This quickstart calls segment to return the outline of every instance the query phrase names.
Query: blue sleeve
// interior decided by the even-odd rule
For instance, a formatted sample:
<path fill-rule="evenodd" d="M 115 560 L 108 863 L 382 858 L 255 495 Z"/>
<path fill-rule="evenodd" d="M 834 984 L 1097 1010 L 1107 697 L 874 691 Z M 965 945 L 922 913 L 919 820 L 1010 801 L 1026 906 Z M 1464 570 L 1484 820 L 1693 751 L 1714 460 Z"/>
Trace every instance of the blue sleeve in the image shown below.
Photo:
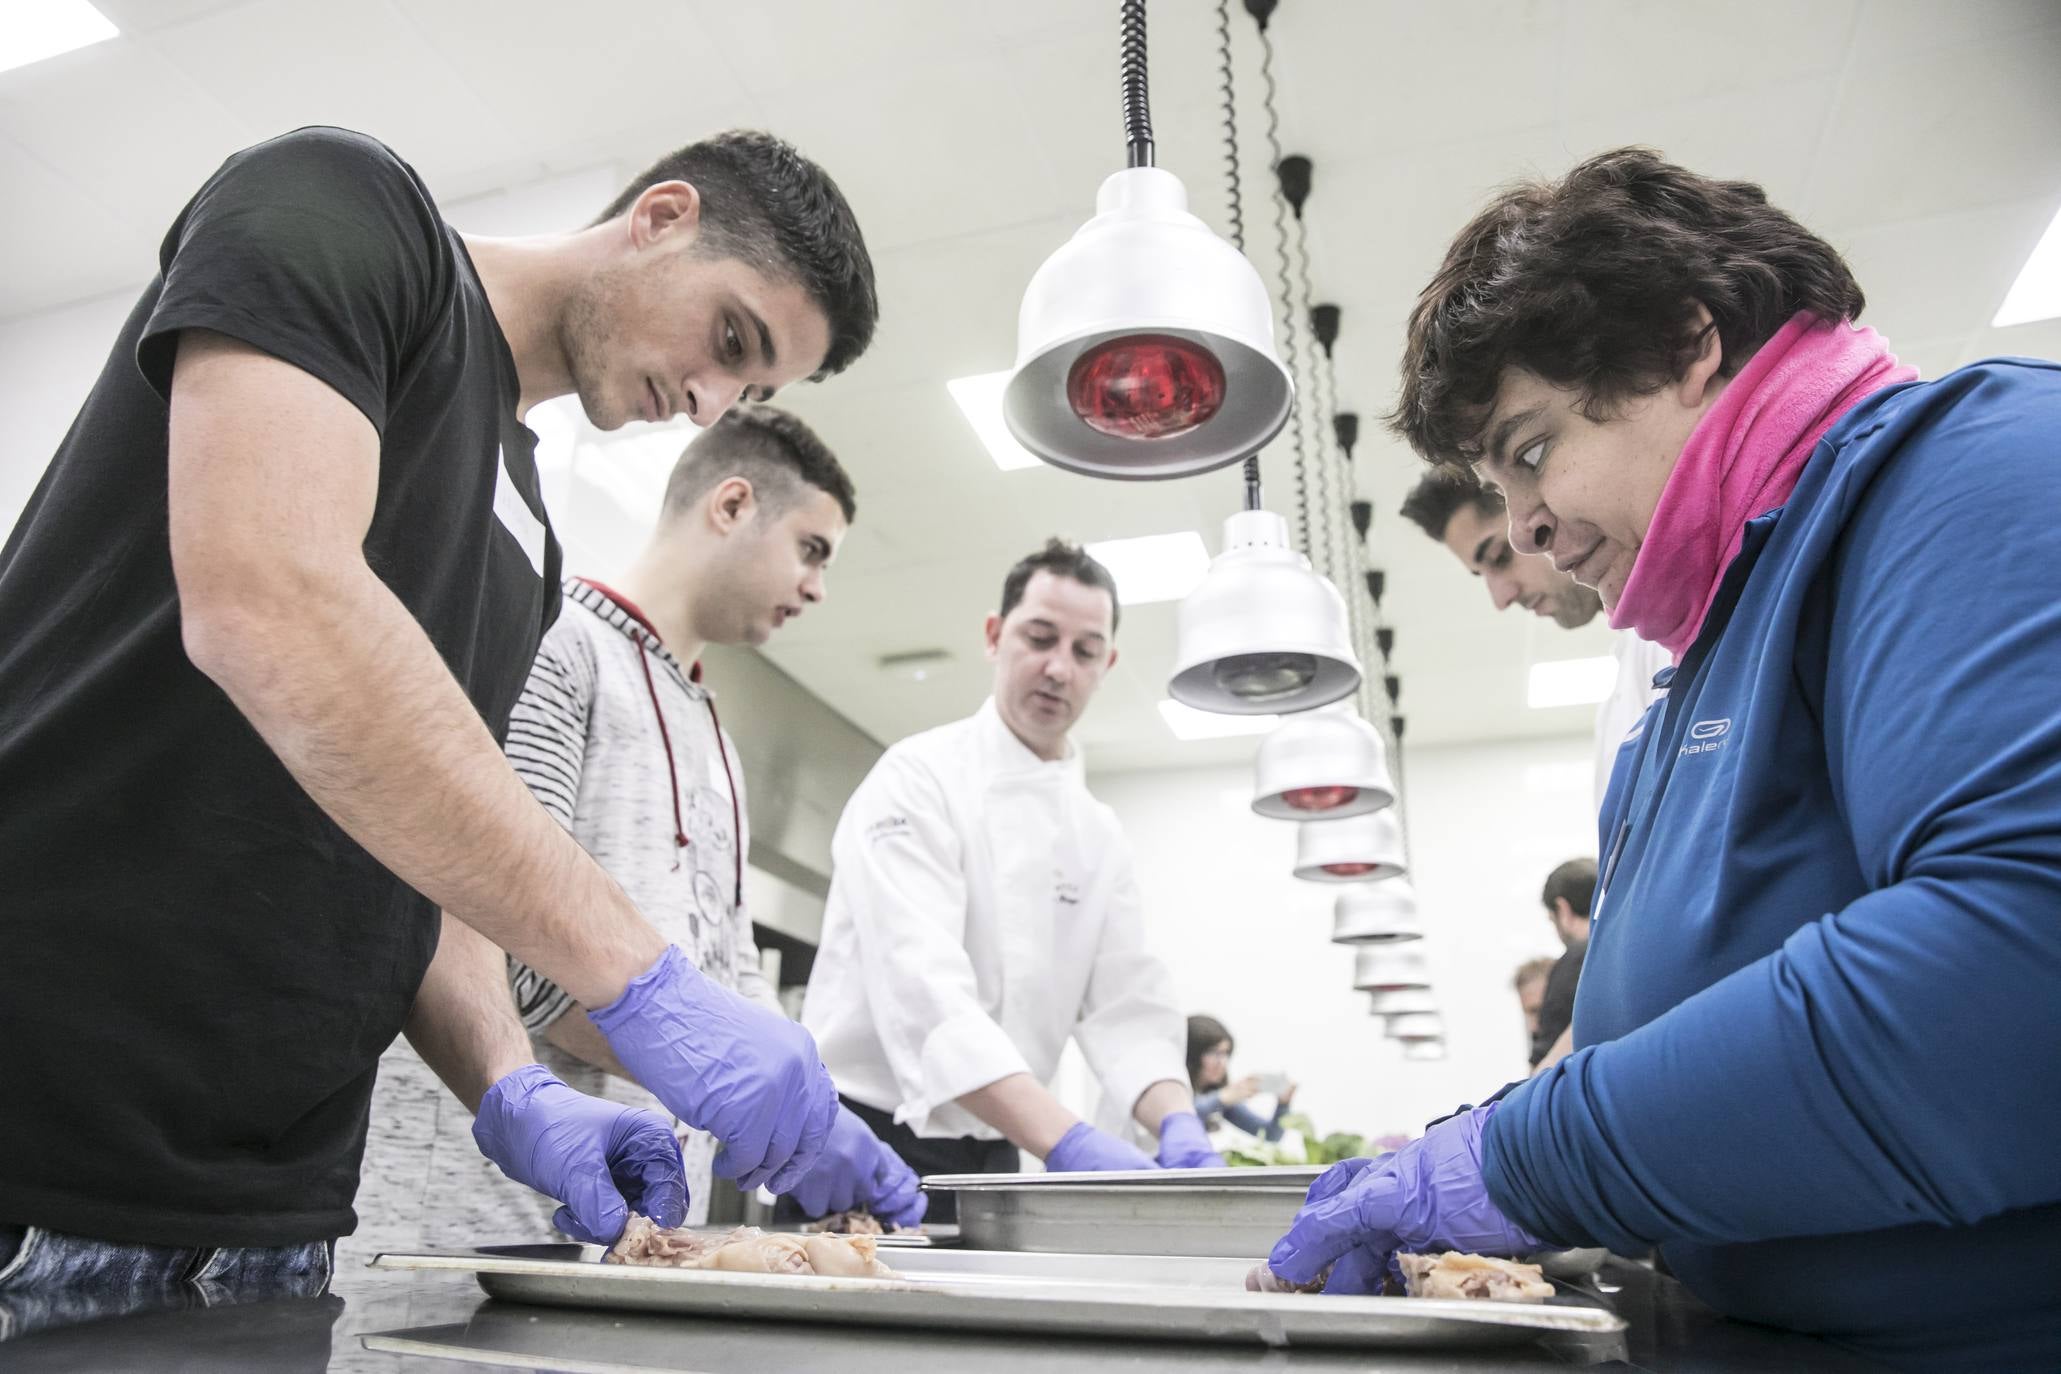
<path fill-rule="evenodd" d="M 2061 1199 L 2054 1141 L 2061 1138 L 2061 1018 L 2053 1011 L 2061 974 L 2061 601 L 2052 588 L 2053 513 L 2061 508 L 2061 389 L 2052 372 L 1949 378 L 1960 402 L 1929 419 L 1866 488 L 1840 496 L 1853 508 L 1830 572 L 1834 603 L 1824 661 L 1823 724 L 1830 778 L 1871 891 L 1835 913 L 1797 913 L 1798 928 L 1777 952 L 1726 977 L 1624 1038 L 1582 1050 L 1510 1096 L 1488 1127 L 1482 1172 L 1492 1199 L 1528 1228 L 1560 1243 L 1596 1241 L 1627 1252 L 1670 1240 L 1720 1244 L 1918 1223 L 1960 1224 Z"/>
<path fill-rule="evenodd" d="M 1279 1126 L 1263 1118 L 1242 1103 L 1222 1108 L 1224 1118 L 1231 1124 L 1253 1136 L 1272 1141 L 1281 1139 L 1283 1132 Z"/>
<path fill-rule="evenodd" d="M 1220 1092 L 1213 1091 L 1194 1095 L 1195 1113 L 1206 1122 L 1212 1116 L 1221 1114 L 1222 1109 Z"/>

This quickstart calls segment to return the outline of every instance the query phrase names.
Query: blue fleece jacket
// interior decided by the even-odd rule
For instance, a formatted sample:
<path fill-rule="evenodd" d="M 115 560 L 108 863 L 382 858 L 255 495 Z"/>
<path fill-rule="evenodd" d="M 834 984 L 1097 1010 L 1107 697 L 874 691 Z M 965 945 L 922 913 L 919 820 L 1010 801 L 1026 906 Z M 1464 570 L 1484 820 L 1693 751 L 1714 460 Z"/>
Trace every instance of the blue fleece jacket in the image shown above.
<path fill-rule="evenodd" d="M 1826 435 L 1786 505 L 1753 521 L 1704 628 L 1621 760 L 1602 821 L 1603 880 L 1575 1017 L 1576 1054 L 1506 1098 L 1485 1137 L 1484 1176 L 1492 1198 L 1518 1221 L 1551 1239 L 1638 1251 L 1655 1244 L 1691 1289 L 1729 1315 L 1814 1332 L 1906 1368 L 2061 1369 L 2061 365 L 2005 359 L 1871 395 Z"/>

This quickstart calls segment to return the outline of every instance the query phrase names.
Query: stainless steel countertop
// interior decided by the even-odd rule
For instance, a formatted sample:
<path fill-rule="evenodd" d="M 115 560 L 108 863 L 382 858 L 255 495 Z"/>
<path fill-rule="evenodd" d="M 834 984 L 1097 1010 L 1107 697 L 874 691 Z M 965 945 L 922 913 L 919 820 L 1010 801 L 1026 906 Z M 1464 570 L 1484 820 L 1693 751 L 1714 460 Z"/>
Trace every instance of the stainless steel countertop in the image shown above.
<path fill-rule="evenodd" d="M 1720 1320 L 1673 1281 L 1613 1260 L 1601 1275 L 1633 1329 L 1623 1338 L 1552 1337 L 1536 1347 L 1457 1352 L 1346 1353 L 1104 1341 L 1024 1341 L 1020 1338 L 695 1320 L 624 1313 L 563 1311 L 486 1300 L 470 1276 L 370 1271 L 342 1274 L 329 1297 L 203 1310 L 145 1313 L 38 1334 L 0 1346 L 0 1366 L 13 1374 L 100 1374 L 124 1370 L 291 1374 L 325 1370 L 356 1374 L 501 1368 L 678 1370 L 701 1374 L 757 1374 L 826 1368 L 827 1357 L 844 1374 L 1094 1374 L 1098 1371 L 1153 1374 L 1222 1369 L 1354 1370 L 1366 1374 L 1544 1369 L 1590 1366 L 1666 1374 L 1725 1374 L 1774 1368 L 1827 1374 L 1866 1374 L 1879 1368 L 1809 1340 Z M 367 1349 L 368 1335 L 397 1350 Z"/>

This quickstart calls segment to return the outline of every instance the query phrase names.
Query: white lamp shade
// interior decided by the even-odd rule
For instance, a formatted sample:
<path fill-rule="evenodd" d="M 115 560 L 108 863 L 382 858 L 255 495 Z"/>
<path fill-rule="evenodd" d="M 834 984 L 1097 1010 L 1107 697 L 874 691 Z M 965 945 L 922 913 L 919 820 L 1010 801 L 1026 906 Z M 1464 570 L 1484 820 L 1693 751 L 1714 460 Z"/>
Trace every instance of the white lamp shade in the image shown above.
<path fill-rule="evenodd" d="M 1374 1015 L 1385 1016 L 1416 1012 L 1434 1012 L 1438 1010 L 1435 993 L 1428 987 L 1369 992 L 1369 1012 Z"/>
<path fill-rule="evenodd" d="M 1400 826 L 1393 811 L 1377 811 L 1343 819 L 1303 821 L 1298 828 L 1294 876 L 1313 882 L 1365 883 L 1398 877 L 1406 872 Z"/>
<path fill-rule="evenodd" d="M 1394 794 L 1380 734 L 1349 708 L 1336 707 L 1308 712 L 1281 723 L 1262 743 L 1256 759 L 1254 811 L 1262 816 L 1286 820 L 1337 819 L 1376 811 L 1393 803 Z"/>
<path fill-rule="evenodd" d="M 1429 990 L 1430 982 L 1426 962 L 1422 954 L 1397 950 L 1379 945 L 1361 947 L 1355 955 L 1354 989 L 1372 992 L 1387 992 L 1405 990 Z"/>
<path fill-rule="evenodd" d="M 1023 447 L 1054 466 L 1091 476 L 1138 479 L 1176 477 L 1211 470 L 1254 454 L 1285 425 L 1292 404 L 1293 380 L 1274 352 L 1272 306 L 1265 285 L 1248 259 L 1189 211 L 1180 178 L 1161 168 L 1140 166 L 1108 176 L 1098 191 L 1096 214 L 1044 262 L 1027 286 L 1020 310 L 1016 369 L 1004 392 L 1004 419 Z M 1186 431 L 1146 437 L 1105 433 L 1082 420 L 1067 392 L 1076 362 L 1107 343 L 1140 336 L 1160 336 L 1199 345 L 1222 369 L 1221 403 L 1210 416 Z"/>
<path fill-rule="evenodd" d="M 1402 1059 L 1411 1062 L 1424 1062 L 1444 1060 L 1447 1056 L 1446 1046 L 1442 1037 L 1401 1041 Z"/>
<path fill-rule="evenodd" d="M 1343 944 L 1395 944 L 1421 939 L 1423 934 L 1413 889 L 1406 879 L 1397 878 L 1386 881 L 1354 884 L 1341 893 L 1334 905 L 1333 942 Z"/>
<path fill-rule="evenodd" d="M 1270 511 L 1241 511 L 1226 519 L 1224 547 L 1197 588 L 1178 604 L 1176 665 L 1167 690 L 1174 699 L 1196 709 L 1220 714 L 1249 715 L 1304 711 L 1340 700 L 1358 688 L 1362 671 L 1351 646 L 1345 602 L 1331 583 L 1313 573 L 1307 560 L 1289 546 L 1286 520 Z"/>
<path fill-rule="evenodd" d="M 1442 1016 L 1435 1012 L 1416 1012 L 1393 1015 L 1388 1018 L 1385 1034 L 1390 1038 L 1407 1041 L 1418 1040 L 1443 1040 L 1444 1032 Z"/>

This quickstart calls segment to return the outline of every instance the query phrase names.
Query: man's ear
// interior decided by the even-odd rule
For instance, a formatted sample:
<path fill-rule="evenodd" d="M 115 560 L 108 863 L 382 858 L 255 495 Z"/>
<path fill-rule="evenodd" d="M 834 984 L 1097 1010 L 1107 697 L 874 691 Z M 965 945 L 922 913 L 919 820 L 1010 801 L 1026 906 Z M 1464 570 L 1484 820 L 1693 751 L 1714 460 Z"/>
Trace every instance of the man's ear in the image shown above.
<path fill-rule="evenodd" d="M 995 661 L 998 655 L 1002 619 L 999 614 L 991 613 L 984 620 L 984 641 L 985 655 L 990 662 Z"/>
<path fill-rule="evenodd" d="M 751 520 L 756 515 L 757 505 L 754 489 L 747 477 L 731 476 L 718 483 L 710 492 L 706 502 L 711 524 L 718 533 L 726 534 Z"/>
<path fill-rule="evenodd" d="M 689 241 L 697 233 L 701 201 L 698 190 L 689 182 L 674 180 L 652 184 L 641 193 L 626 215 L 631 243 L 641 248 L 684 234 Z"/>

